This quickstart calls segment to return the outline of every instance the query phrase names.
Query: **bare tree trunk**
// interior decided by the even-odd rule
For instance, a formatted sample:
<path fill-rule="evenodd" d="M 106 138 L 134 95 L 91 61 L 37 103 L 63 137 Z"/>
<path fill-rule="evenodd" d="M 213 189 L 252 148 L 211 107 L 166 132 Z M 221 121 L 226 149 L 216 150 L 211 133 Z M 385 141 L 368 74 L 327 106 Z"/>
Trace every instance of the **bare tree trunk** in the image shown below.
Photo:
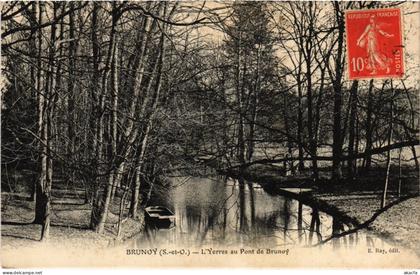
<path fill-rule="evenodd" d="M 150 127 L 150 123 L 148 123 L 148 124 L 145 131 L 140 149 L 140 153 L 138 157 L 136 165 L 135 180 L 135 184 L 133 185 L 132 192 L 131 202 L 130 206 L 129 215 L 130 217 L 135 218 L 137 217 L 137 211 L 138 207 L 140 190 L 141 180 L 141 171 L 143 167 L 144 154 L 145 154 L 148 138 L 151 126 Z"/>
<path fill-rule="evenodd" d="M 386 171 L 386 175 L 384 187 L 381 202 L 381 208 L 384 208 L 386 204 L 387 191 L 389 183 L 390 172 L 391 160 L 391 153 L 392 149 L 391 149 L 387 152 Z M 394 91 L 392 81 L 391 79 L 391 87 L 392 95 L 390 104 L 390 113 L 389 120 L 390 120 L 389 124 L 388 141 L 388 145 L 391 145 L 393 132 L 393 105 Z"/>
<path fill-rule="evenodd" d="M 37 38 L 34 33 L 31 33 L 30 40 L 30 49 L 32 58 L 34 64 L 37 64 L 37 71 L 35 70 L 36 66 L 31 66 L 30 75 L 31 73 L 31 81 L 33 84 L 31 90 L 31 98 L 34 102 L 34 106 L 39 107 L 37 102 L 39 97 L 38 94 L 41 88 L 37 86 L 41 80 L 41 75 L 40 77 L 41 69 L 41 59 L 39 55 L 41 51 L 41 49 L 37 47 Z M 30 22 L 32 27 L 35 27 L 38 21 L 37 16 L 37 2 L 32 2 L 31 6 L 32 8 L 30 14 L 31 19 Z M 30 200 L 35 202 L 36 196 L 37 181 L 35 180 L 31 186 L 31 195 Z M 39 42 L 38 46 L 42 46 L 42 42 L 38 36 Z M 41 30 L 38 30 L 38 35 L 41 35 Z M 38 147 L 42 146 L 38 140 Z M 40 114 L 39 110 L 37 110 L 38 117 Z M 40 136 L 39 131 L 37 136 Z"/>
<path fill-rule="evenodd" d="M 367 173 L 369 172 L 371 165 L 371 156 L 370 152 L 372 148 L 373 143 L 372 140 L 373 133 L 372 120 L 373 96 L 372 94 L 373 90 L 373 86 L 374 80 L 373 79 L 369 81 L 368 98 L 367 108 L 366 123 L 366 143 L 365 152 L 367 155 L 365 159 L 364 160 L 364 172 Z"/>
<path fill-rule="evenodd" d="M 344 36 L 344 28 L 345 28 L 343 15 L 340 6 L 341 3 L 335 2 L 333 3 L 337 21 L 338 27 L 337 50 L 337 54 L 335 60 L 335 77 L 333 81 L 334 98 L 334 102 L 333 129 L 333 155 L 332 174 L 332 178 L 336 180 L 342 178 L 341 162 L 342 150 L 342 141 L 343 143 L 342 134 L 341 118 L 342 100 L 342 78 L 343 70 L 342 63 Z"/>
<path fill-rule="evenodd" d="M 298 150 L 298 159 L 299 157 L 298 166 L 298 171 L 301 172 L 304 170 L 303 149 L 303 121 L 302 92 L 301 69 L 302 54 L 299 50 L 299 60 L 297 76 L 298 101 L 298 115 L 297 128 Z"/>
<path fill-rule="evenodd" d="M 288 106 L 287 94 L 286 93 L 283 97 L 283 106 L 284 104 L 283 112 L 284 122 L 287 139 L 288 157 L 293 157 L 293 146 L 292 141 L 290 137 L 292 136 L 291 134 L 289 118 L 288 113 L 286 109 L 286 106 Z M 285 170 L 285 174 L 288 175 L 289 170 L 291 174 L 295 173 L 294 163 L 293 160 L 289 160 L 289 165 L 287 165 L 287 170 Z"/>
<path fill-rule="evenodd" d="M 402 148 L 399 149 L 398 166 L 399 170 L 398 179 L 398 197 L 402 196 L 401 195 L 401 191 L 402 175 L 402 171 L 401 160 Z"/>
<path fill-rule="evenodd" d="M 111 199 L 111 194 L 113 181 L 113 177 L 108 177 L 108 182 L 105 187 L 105 190 L 102 196 L 102 204 L 98 207 L 100 207 L 97 220 L 95 226 L 95 231 L 101 235 L 104 231 L 106 219 L 107 219 L 108 211 Z"/>
<path fill-rule="evenodd" d="M 245 163 L 245 153 L 244 130 L 244 117 L 243 119 L 244 112 L 243 108 L 244 92 L 244 84 L 240 79 L 245 78 L 246 64 L 244 64 L 244 68 L 241 74 L 242 61 L 241 54 L 242 35 L 240 30 L 238 40 L 239 38 L 238 45 L 236 51 L 236 96 L 238 111 L 238 128 L 237 151 L 237 159 L 240 163 L 238 184 L 239 184 L 239 228 L 241 231 L 245 230 L 245 182 L 243 178 L 243 166 Z"/>
<path fill-rule="evenodd" d="M 116 37 L 116 27 L 119 16 L 115 1 L 112 8 L 112 21 L 108 51 L 101 83 L 102 90 L 99 99 L 97 123 L 97 137 L 96 158 L 98 163 L 97 166 L 97 174 L 102 175 L 105 171 L 105 161 L 103 149 L 104 149 L 104 136 L 105 130 L 104 115 L 105 101 L 108 89 L 108 78 L 110 71 L 110 67 L 113 61 L 114 52 Z M 102 177 L 97 177 L 97 178 L 94 202 L 92 206 L 91 223 L 91 227 L 99 234 L 103 233 L 104 228 L 107 217 L 109 205 L 111 198 L 112 187 L 114 175 L 111 171 L 108 177 L 104 192 L 100 195 L 101 184 L 103 179 Z"/>
<path fill-rule="evenodd" d="M 350 114 L 349 129 L 348 152 L 349 159 L 347 165 L 347 175 L 349 179 L 353 179 L 354 177 L 355 163 L 356 159 L 352 159 L 353 153 L 354 155 L 355 129 L 356 120 L 357 104 L 357 98 L 358 82 L 356 79 L 352 84 L 350 91 Z"/>
<path fill-rule="evenodd" d="M 308 131 L 309 147 L 311 155 L 312 161 L 312 176 L 314 180 L 318 180 L 318 170 L 316 157 L 317 153 L 317 146 L 315 138 L 314 128 L 313 113 L 313 102 L 312 79 L 312 72 L 311 68 L 312 56 L 312 42 L 311 38 L 306 38 L 305 45 L 301 45 L 304 47 L 304 56 L 306 67 L 306 73 L 305 71 L 307 86 L 307 111 L 308 121 L 307 125 Z M 311 21 L 309 28 L 311 32 L 313 28 L 312 23 L 312 16 L 309 20 Z M 309 14 L 312 10 L 312 2 L 309 2 Z"/>
<path fill-rule="evenodd" d="M 260 45 L 258 45 L 257 48 L 257 55 L 256 74 L 255 83 L 252 96 L 251 107 L 251 118 L 249 128 L 248 146 L 247 159 L 249 161 L 251 161 L 253 156 L 255 143 L 254 141 L 255 131 L 255 124 L 257 119 L 258 111 L 257 113 L 257 108 L 259 100 L 259 92 L 260 70 Z"/>
<path fill-rule="evenodd" d="M 138 159 L 138 162 L 135 173 L 135 182 L 132 189 L 131 196 L 131 200 L 129 212 L 129 217 L 131 217 L 135 219 L 137 216 L 137 212 L 138 208 L 140 191 L 141 179 L 141 162 L 140 164 Z M 140 160 L 140 155 L 139 158 Z"/>
<path fill-rule="evenodd" d="M 355 124 L 356 122 L 355 129 L 355 141 L 354 154 L 357 155 L 359 154 L 360 138 L 360 126 L 359 117 L 356 111 L 356 119 Z M 359 175 L 359 168 L 358 164 L 359 160 L 357 159 L 355 159 L 354 164 L 354 172 L 355 176 Z"/>
<path fill-rule="evenodd" d="M 245 182 L 243 178 L 244 177 L 240 175 L 238 180 L 239 188 L 239 228 L 241 232 L 244 232 L 246 229 L 246 225 L 245 221 L 246 221 L 245 202 Z"/>
<path fill-rule="evenodd" d="M 67 92 L 68 102 L 68 141 L 67 154 L 69 159 L 74 158 L 74 154 L 76 138 L 75 127 L 75 95 L 74 91 L 75 77 L 75 60 L 76 50 L 77 44 L 75 40 L 75 34 L 74 9 L 74 2 L 69 2 L 70 8 L 72 10 L 69 15 L 69 53 L 68 60 L 69 66 L 68 70 L 69 70 L 68 88 Z M 75 173 L 73 168 L 70 168 L 68 178 L 71 184 L 73 184 L 75 180 Z"/>
<path fill-rule="evenodd" d="M 114 56 L 112 64 L 112 79 L 111 81 L 113 85 L 112 90 L 111 116 L 111 152 L 109 158 L 111 162 L 114 162 L 117 155 L 117 141 L 118 119 L 118 112 L 117 114 L 118 108 L 118 71 L 117 67 L 118 61 L 118 43 L 116 42 L 117 45 L 114 48 Z M 114 184 L 112 188 L 111 197 L 113 198 L 115 193 L 116 187 Z M 114 176 L 111 170 L 111 173 L 112 181 Z"/>
<path fill-rule="evenodd" d="M 97 35 L 98 21 L 98 17 L 99 5 L 97 2 L 93 2 L 92 14 L 91 21 L 91 32 L 92 54 L 92 69 L 91 90 L 90 95 L 91 107 L 91 113 L 89 118 L 90 134 L 89 150 L 89 154 L 96 157 L 97 139 L 97 131 L 96 118 L 98 117 L 99 109 L 97 105 L 98 100 L 98 96 L 99 66 L 99 43 Z M 97 180 L 98 175 L 96 167 L 98 166 L 98 161 L 95 157 L 92 162 L 92 167 L 94 171 L 92 173 L 92 182 L 89 187 L 91 194 L 85 197 L 85 202 L 91 201 L 93 208 L 91 217 L 90 226 L 93 227 L 95 222 L 94 218 L 98 215 L 93 211 L 97 211 L 94 207 L 97 203 L 97 200 L 99 196 L 99 188 Z"/>
<path fill-rule="evenodd" d="M 125 204 L 127 195 L 130 188 L 131 187 L 127 187 L 124 191 L 122 196 L 121 198 L 119 211 L 118 222 L 117 237 L 119 237 L 121 236 L 122 228 L 123 219 L 124 209 Z"/>
<path fill-rule="evenodd" d="M 38 69 L 37 74 L 37 90 L 38 112 L 37 133 L 39 138 L 38 145 L 40 154 L 40 163 L 39 167 L 40 171 L 40 175 L 35 188 L 35 217 L 33 222 L 37 224 L 41 224 L 44 216 L 44 197 L 42 196 L 43 190 L 44 185 L 46 180 L 46 162 L 47 162 L 44 142 L 43 135 L 45 108 L 45 91 L 42 86 L 42 66 L 43 66 L 41 57 L 42 49 L 42 31 L 41 28 L 38 32 L 37 40 L 38 46 L 38 58 L 37 65 Z M 43 3 L 39 2 L 37 3 L 38 9 L 38 24 L 42 24 L 43 12 Z"/>
<path fill-rule="evenodd" d="M 244 102 L 243 104 L 244 96 L 244 83 L 241 83 L 241 77 L 245 78 L 245 72 L 246 68 L 244 68 L 244 72 L 241 73 L 241 47 L 240 49 L 241 41 L 241 34 L 239 34 L 239 41 L 237 51 L 237 66 L 236 92 L 238 108 L 238 145 L 237 143 L 238 149 L 238 159 L 241 166 L 245 163 L 245 157 L 244 124 L 244 117 L 243 119 L 244 112 L 243 108 Z"/>
<path fill-rule="evenodd" d="M 97 218 L 98 212 L 96 205 L 98 204 L 100 188 L 99 187 L 99 172 L 98 167 L 100 164 L 97 158 L 98 136 L 98 125 L 97 119 L 99 116 L 100 110 L 98 105 L 99 97 L 99 53 L 100 47 L 98 39 L 97 31 L 98 27 L 98 16 L 100 7 L 97 2 L 93 2 L 91 26 L 92 59 L 93 67 L 92 77 L 91 104 L 92 113 L 90 116 L 90 126 L 92 133 L 91 135 L 92 143 L 90 143 L 90 154 L 93 156 L 92 167 L 94 177 L 93 186 L 91 202 L 92 202 L 92 213 L 91 217 L 90 226 L 93 228 Z"/>
<path fill-rule="evenodd" d="M 54 22 L 51 26 L 51 33 L 48 63 L 48 71 L 46 75 L 46 85 L 43 93 L 39 93 L 39 115 L 38 129 L 40 136 L 42 148 L 41 149 L 41 164 L 40 179 L 36 194 L 35 217 L 34 223 L 42 224 L 41 235 L 41 241 L 45 241 L 49 239 L 50 219 L 51 210 L 50 206 L 53 169 L 52 153 L 51 149 L 52 145 L 51 139 L 52 125 L 52 116 L 53 102 L 50 96 L 55 92 L 55 82 L 56 80 L 54 75 L 55 69 L 54 59 L 55 55 L 56 25 Z M 58 7 L 59 4 L 53 3 L 54 20 L 56 19 Z M 42 6 L 40 2 L 38 5 L 40 18 L 42 17 Z"/>
<path fill-rule="evenodd" d="M 250 203 L 251 219 L 251 226 L 253 227 L 255 226 L 256 218 L 255 200 L 255 194 L 253 187 L 252 182 L 248 181 L 247 184 L 249 192 Z"/>

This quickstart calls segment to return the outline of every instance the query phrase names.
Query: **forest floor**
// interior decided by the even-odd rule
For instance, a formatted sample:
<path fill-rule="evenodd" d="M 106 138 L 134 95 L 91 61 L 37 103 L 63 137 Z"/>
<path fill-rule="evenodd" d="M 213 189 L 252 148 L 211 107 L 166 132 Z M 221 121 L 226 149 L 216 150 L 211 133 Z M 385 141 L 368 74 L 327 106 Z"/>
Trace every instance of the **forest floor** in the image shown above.
<path fill-rule="evenodd" d="M 411 169 L 403 172 L 404 177 L 401 182 L 400 194 L 398 194 L 399 179 L 395 176 L 390 178 L 385 209 L 381 209 L 382 190 L 384 185 L 385 177 L 384 171 L 380 169 L 373 171 L 367 176 L 361 177 L 354 181 L 345 181 L 333 184 L 324 180 L 328 177 L 322 173 L 320 182 L 316 183 L 308 179 L 310 174 L 290 177 L 281 176 L 282 172 L 278 167 L 261 165 L 245 171 L 245 178 L 259 183 L 270 192 L 282 194 L 287 193 L 294 195 L 297 199 L 302 198 L 304 203 L 311 203 L 315 206 L 320 206 L 360 227 L 369 229 L 404 247 L 414 251 L 418 255 L 420 255 L 420 207 L 419 184 L 417 173 Z M 395 175 L 399 172 L 391 170 L 391 175 Z"/>
<path fill-rule="evenodd" d="M 138 220 L 128 219 L 123 222 L 121 235 L 117 239 L 117 232 L 118 216 L 114 213 L 118 213 L 119 203 L 116 199 L 109 212 L 104 234 L 98 234 L 89 229 L 91 205 L 84 202 L 84 198 L 80 195 L 83 191 L 73 192 L 71 197 L 65 195 L 57 190 L 53 190 L 52 213 L 51 218 L 50 237 L 48 245 L 79 249 L 104 248 L 125 240 L 140 232 L 143 227 L 143 217 L 138 217 Z M 34 217 L 34 211 L 35 203 L 31 201 L 26 193 L 10 193 L 2 192 L 1 230 L 2 244 L 2 249 L 11 249 L 19 247 L 33 247 L 39 245 L 41 225 L 31 224 Z"/>

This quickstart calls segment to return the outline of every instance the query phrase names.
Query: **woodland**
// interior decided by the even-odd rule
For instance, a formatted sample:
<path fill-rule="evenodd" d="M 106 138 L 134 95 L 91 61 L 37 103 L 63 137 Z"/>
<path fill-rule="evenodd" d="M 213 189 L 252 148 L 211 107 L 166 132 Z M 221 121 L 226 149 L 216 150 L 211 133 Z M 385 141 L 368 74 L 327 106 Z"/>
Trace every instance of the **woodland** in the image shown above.
<path fill-rule="evenodd" d="M 136 219 L 154 187 L 166 185 L 173 174 L 197 174 L 207 166 L 219 173 L 236 172 L 243 187 L 243 174 L 253 169 L 256 174 L 263 167 L 275 167 L 277 172 L 288 179 L 301 179 L 319 186 L 338 188 L 344 184 L 347 189 L 370 176 L 382 193 L 381 207 L 385 207 L 389 180 L 410 175 L 418 182 L 418 122 L 419 63 L 417 53 L 406 52 L 406 75 L 401 79 L 348 80 L 346 73 L 347 68 L 344 14 L 346 10 L 384 7 L 384 2 L 211 2 L 124 1 L 106 2 L 74 1 L 52 2 L 13 1 L 1 3 L 1 183 L 3 204 L 5 194 L 25 194 L 25 200 L 34 202 L 32 223 L 41 225 L 41 240 L 48 240 L 51 224 L 52 192 L 73 186 L 83 190 L 84 203 L 91 207 L 89 230 L 103 234 L 111 207 L 116 207 L 120 221 L 126 218 Z M 416 3 L 393 2 L 386 5 L 415 10 Z M 408 34 L 414 29 L 406 26 Z"/>

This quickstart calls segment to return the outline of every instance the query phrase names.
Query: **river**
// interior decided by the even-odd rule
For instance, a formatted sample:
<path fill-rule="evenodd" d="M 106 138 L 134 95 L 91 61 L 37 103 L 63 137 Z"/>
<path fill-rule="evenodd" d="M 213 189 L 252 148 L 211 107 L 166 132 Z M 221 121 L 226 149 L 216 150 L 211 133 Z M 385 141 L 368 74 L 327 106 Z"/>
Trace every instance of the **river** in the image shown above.
<path fill-rule="evenodd" d="M 154 193 L 147 205 L 162 205 L 172 210 L 176 216 L 175 226 L 168 229 L 157 228 L 146 223 L 146 230 L 136 241 L 136 247 L 162 247 L 166 246 L 193 247 L 213 246 L 232 247 L 230 246 L 277 248 L 292 246 L 301 246 L 306 247 L 316 245 L 330 237 L 334 232 L 338 233 L 351 229 L 351 225 L 343 223 L 337 218 L 285 196 L 271 195 L 255 184 L 245 184 L 245 188 L 241 190 L 236 180 L 219 178 L 205 178 L 192 177 L 188 178 L 173 178 L 171 187 Z M 333 248 L 352 248 L 356 246 L 371 247 L 384 247 L 387 241 L 367 230 L 363 230 L 346 236 L 326 242 L 323 246 L 333 246 Z"/>

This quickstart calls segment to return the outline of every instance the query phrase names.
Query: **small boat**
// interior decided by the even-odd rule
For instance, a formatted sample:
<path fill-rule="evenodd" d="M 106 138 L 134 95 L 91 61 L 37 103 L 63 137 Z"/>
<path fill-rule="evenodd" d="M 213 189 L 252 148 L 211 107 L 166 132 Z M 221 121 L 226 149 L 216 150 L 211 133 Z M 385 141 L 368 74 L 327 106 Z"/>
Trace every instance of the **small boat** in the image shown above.
<path fill-rule="evenodd" d="M 167 208 L 162 206 L 150 206 L 145 208 L 145 216 L 146 222 L 153 225 L 157 227 L 166 228 L 172 227 L 175 223 L 175 214 Z"/>

